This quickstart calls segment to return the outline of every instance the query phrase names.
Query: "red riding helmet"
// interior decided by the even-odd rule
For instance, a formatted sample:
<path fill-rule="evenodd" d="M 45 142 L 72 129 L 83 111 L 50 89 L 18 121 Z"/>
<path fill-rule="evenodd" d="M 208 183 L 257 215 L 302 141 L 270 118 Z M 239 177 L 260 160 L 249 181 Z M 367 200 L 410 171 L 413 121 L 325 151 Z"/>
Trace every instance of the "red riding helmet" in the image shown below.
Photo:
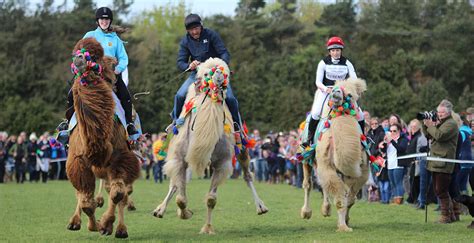
<path fill-rule="evenodd" d="M 326 44 L 327 46 L 327 50 L 336 49 L 343 49 L 344 47 L 344 43 L 342 39 L 340 37 L 334 36 L 329 39 Z"/>

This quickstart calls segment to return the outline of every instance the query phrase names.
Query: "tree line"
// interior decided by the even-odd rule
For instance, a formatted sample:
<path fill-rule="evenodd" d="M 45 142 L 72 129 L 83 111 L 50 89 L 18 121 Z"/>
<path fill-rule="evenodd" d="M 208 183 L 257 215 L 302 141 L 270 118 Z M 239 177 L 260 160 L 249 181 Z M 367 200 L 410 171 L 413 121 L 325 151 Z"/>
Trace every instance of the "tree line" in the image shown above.
<path fill-rule="evenodd" d="M 336 35 L 342 37 L 346 44 L 343 54 L 354 64 L 358 76 L 367 81 L 368 90 L 362 98 L 361 106 L 375 116 L 384 116 L 393 113 L 400 114 L 405 120 L 412 119 L 418 111 L 434 109 L 441 99 L 447 98 L 455 104 L 455 110 L 460 111 L 474 104 L 473 69 L 474 9 L 468 0 L 429 0 L 421 1 L 399 0 L 377 0 L 337 1 L 332 4 L 324 4 L 314 0 L 279 0 L 268 2 L 261 0 L 240 0 L 233 16 L 213 15 L 203 19 L 204 26 L 215 30 L 220 34 L 231 54 L 232 86 L 239 101 L 241 112 L 249 127 L 269 131 L 288 130 L 297 127 L 312 106 L 317 63 L 327 54 L 325 43 L 330 36 Z M 0 129 L 8 132 L 53 130 L 64 115 L 67 94 L 72 76 L 69 67 L 73 45 L 88 31 L 96 28 L 94 13 L 97 6 L 93 0 L 74 0 L 71 8 L 66 1 L 61 5 L 55 5 L 53 0 L 48 0 L 32 8 L 26 0 L 18 1 L 6 0 L 0 3 Z M 183 2 L 149 9 L 132 18 L 125 20 L 133 0 L 114 0 L 112 8 L 115 14 L 114 23 L 131 29 L 120 37 L 125 41 L 130 60 L 130 93 L 152 91 L 149 95 L 139 97 L 134 103 L 140 115 L 145 131 L 156 132 L 164 129 L 169 123 L 175 93 L 187 76 L 179 74 L 176 64 L 179 40 L 185 34 L 184 17 L 191 11 Z"/>

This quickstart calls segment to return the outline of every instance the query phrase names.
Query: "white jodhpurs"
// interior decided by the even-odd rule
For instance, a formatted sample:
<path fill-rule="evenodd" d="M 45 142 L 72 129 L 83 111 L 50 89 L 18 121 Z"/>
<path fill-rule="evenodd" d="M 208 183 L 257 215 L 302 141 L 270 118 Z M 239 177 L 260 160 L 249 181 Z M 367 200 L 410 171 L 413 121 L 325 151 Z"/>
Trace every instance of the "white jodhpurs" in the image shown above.
<path fill-rule="evenodd" d="M 128 69 L 127 67 L 121 74 L 122 75 L 122 79 L 126 86 L 128 87 L 129 80 Z"/>

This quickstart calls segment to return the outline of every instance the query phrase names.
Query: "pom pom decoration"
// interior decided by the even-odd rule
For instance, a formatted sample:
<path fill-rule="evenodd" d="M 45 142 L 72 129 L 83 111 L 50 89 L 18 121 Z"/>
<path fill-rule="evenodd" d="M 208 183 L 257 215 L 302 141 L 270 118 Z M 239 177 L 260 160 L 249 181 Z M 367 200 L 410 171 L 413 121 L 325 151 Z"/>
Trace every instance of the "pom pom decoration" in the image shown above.
<path fill-rule="evenodd" d="M 91 57 L 89 52 L 84 48 L 80 49 L 82 50 L 76 50 L 74 57 L 72 58 L 72 62 L 70 66 L 71 68 L 71 72 L 75 73 L 74 79 L 78 81 L 82 86 L 86 86 L 90 84 L 86 78 L 90 73 L 90 72 L 94 72 L 98 74 L 100 78 L 100 80 L 103 80 L 102 74 L 102 70 L 103 70 L 101 65 L 95 62 L 91 61 Z M 86 69 L 83 73 L 78 70 L 80 69 L 75 66 L 74 61 L 75 58 L 83 58 L 86 60 Z M 95 81 L 91 84 L 97 84 L 97 81 Z M 80 55 L 83 55 L 83 57 L 80 57 Z"/>

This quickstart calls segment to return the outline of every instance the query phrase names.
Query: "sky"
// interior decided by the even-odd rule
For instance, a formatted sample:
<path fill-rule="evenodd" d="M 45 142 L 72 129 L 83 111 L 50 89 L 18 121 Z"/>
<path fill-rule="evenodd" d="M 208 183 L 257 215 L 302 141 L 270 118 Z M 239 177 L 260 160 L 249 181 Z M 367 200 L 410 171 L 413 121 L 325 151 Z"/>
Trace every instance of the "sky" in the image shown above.
<path fill-rule="evenodd" d="M 233 16 L 239 0 L 185 0 L 185 5 L 189 8 L 191 8 L 191 12 L 199 14 L 202 18 L 217 14 L 221 14 Z M 150 9 L 154 6 L 162 6 L 166 5 L 170 3 L 177 4 L 181 1 L 165 0 L 134 0 L 134 2 L 130 8 L 132 12 L 125 18 L 131 18 L 144 10 Z M 105 6 L 110 7 L 112 6 L 112 0 L 95 0 L 96 6 L 99 7 Z M 39 3 L 44 2 L 41 0 L 28 0 L 34 6 Z M 62 4 L 63 0 L 55 0 L 55 5 L 59 5 Z M 72 0 L 68 0 L 68 4 L 73 5 Z"/>

